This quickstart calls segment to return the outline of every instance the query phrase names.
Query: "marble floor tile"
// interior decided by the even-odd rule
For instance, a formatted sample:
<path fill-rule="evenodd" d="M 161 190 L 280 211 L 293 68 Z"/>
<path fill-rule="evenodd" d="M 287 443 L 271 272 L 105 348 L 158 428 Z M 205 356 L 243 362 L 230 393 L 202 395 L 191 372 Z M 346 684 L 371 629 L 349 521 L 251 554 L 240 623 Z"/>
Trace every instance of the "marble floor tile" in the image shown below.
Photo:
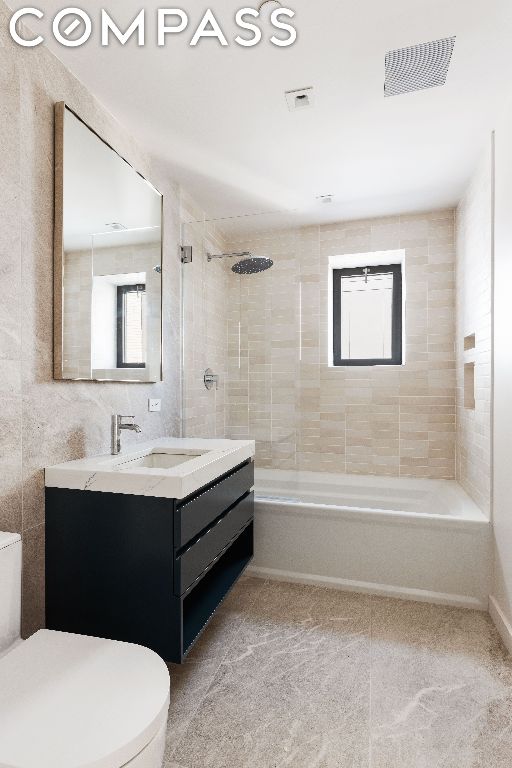
<path fill-rule="evenodd" d="M 249 608 L 246 618 L 252 616 L 257 619 L 273 620 L 280 624 L 294 623 L 298 620 L 313 620 L 334 625 L 357 621 L 370 625 L 371 597 L 367 595 L 299 584 L 282 582 L 266 581 L 256 594 Z"/>
<path fill-rule="evenodd" d="M 211 685 L 220 665 L 209 661 L 195 664 L 169 665 L 171 691 L 171 695 L 165 751 L 165 761 L 171 760 L 193 717 L 199 708 Z"/>
<path fill-rule="evenodd" d="M 170 666 L 172 693 L 165 768 L 423 768 L 509 768 L 512 764 L 512 661 L 504 649 L 489 617 L 484 613 L 305 586 L 245 578 L 236 586 L 183 666 Z"/>
<path fill-rule="evenodd" d="M 248 576 L 242 576 L 242 577 L 220 606 L 218 612 L 227 613 L 245 618 L 246 614 L 261 604 L 260 595 L 265 592 L 266 582 L 261 579 Z"/>
<path fill-rule="evenodd" d="M 207 693 L 238 631 L 243 620 L 240 614 L 252 600 L 252 593 L 262 587 L 263 581 L 244 579 L 221 606 L 205 632 L 200 638 L 182 665 L 169 664 L 171 684 L 171 697 L 165 755 L 167 762 L 171 759 L 180 741 Z"/>
<path fill-rule="evenodd" d="M 188 766 L 180 765 L 177 763 L 173 761 L 169 762 L 168 761 L 164 761 L 162 768 L 189 768 Z M 195 766 L 195 768 L 203 768 L 200 766 Z"/>
<path fill-rule="evenodd" d="M 173 757 L 179 764 L 217 768 L 260 766 L 264 768 L 278 766 L 333 768 L 341 764 L 351 768 L 368 768 L 368 757 L 370 617 L 367 598 L 331 591 L 285 584 L 267 584 L 258 594 L 258 600 L 248 607 L 246 615 L 208 691 Z"/>
<path fill-rule="evenodd" d="M 503 768 L 512 764 L 512 663 L 505 651 L 487 614 L 423 604 L 375 599 L 372 617 L 372 692 L 371 713 L 372 768 Z"/>

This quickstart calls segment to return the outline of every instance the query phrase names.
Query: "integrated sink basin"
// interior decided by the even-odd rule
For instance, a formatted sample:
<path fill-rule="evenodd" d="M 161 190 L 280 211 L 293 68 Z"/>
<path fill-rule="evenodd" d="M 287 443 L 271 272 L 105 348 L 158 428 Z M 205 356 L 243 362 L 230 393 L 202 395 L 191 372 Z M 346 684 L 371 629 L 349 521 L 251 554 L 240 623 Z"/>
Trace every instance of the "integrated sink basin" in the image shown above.
<path fill-rule="evenodd" d="M 162 453 L 153 452 L 143 457 L 131 459 L 125 459 L 116 466 L 116 470 L 125 472 L 130 471 L 134 468 L 143 467 L 153 469 L 169 469 L 190 461 L 196 457 L 206 455 L 209 451 L 195 452 L 185 452 L 178 451 L 174 452 Z"/>
<path fill-rule="evenodd" d="M 115 456 L 109 454 L 73 461 L 50 467 L 45 470 L 45 486 L 51 487 L 178 499 L 186 498 L 254 456 L 255 452 L 255 442 L 247 440 L 201 439 L 197 438 L 165 438 L 132 446 Z"/>

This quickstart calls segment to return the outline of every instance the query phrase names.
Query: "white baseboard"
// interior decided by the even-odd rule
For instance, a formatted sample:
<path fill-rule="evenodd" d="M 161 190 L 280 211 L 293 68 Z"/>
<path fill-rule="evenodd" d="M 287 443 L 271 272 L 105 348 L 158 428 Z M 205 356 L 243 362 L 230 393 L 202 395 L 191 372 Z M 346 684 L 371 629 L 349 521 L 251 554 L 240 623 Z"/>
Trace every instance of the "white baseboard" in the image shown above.
<path fill-rule="evenodd" d="M 307 574 L 250 566 L 245 573 L 261 578 L 278 581 L 307 584 L 314 586 L 322 586 L 345 591 L 352 591 L 408 600 L 473 609 L 483 611 L 488 611 L 487 603 L 476 598 L 462 595 L 449 594 L 425 590 L 400 587 L 369 582 L 364 582 L 332 577 Z M 509 629 L 512 644 L 512 630 L 509 625 Z"/>
<path fill-rule="evenodd" d="M 495 597 L 491 595 L 489 598 L 489 613 L 508 651 L 512 654 L 512 627 L 498 603 Z"/>

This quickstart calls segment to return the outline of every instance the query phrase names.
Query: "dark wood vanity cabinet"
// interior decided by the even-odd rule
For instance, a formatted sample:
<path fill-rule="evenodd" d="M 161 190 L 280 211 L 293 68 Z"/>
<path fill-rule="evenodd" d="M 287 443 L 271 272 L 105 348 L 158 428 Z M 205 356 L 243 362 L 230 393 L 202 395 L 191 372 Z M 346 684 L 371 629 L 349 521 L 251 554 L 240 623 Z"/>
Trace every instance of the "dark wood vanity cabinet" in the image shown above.
<path fill-rule="evenodd" d="M 133 642 L 152 648 L 167 661 L 180 663 L 253 556 L 254 466 L 250 460 L 184 500 L 55 488 L 46 488 L 46 624 L 51 629 Z"/>

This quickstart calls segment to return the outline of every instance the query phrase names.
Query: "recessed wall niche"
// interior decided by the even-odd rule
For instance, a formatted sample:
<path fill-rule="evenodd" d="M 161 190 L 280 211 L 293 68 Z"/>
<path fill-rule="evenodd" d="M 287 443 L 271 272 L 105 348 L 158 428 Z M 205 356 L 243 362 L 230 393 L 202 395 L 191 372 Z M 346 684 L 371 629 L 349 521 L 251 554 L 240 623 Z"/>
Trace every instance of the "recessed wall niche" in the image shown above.
<path fill-rule="evenodd" d="M 464 365 L 464 407 L 467 409 L 475 409 L 475 362 L 469 362 Z"/>
<path fill-rule="evenodd" d="M 467 351 L 474 350 L 476 345 L 476 340 L 475 335 L 474 333 L 464 337 L 464 351 Z"/>

